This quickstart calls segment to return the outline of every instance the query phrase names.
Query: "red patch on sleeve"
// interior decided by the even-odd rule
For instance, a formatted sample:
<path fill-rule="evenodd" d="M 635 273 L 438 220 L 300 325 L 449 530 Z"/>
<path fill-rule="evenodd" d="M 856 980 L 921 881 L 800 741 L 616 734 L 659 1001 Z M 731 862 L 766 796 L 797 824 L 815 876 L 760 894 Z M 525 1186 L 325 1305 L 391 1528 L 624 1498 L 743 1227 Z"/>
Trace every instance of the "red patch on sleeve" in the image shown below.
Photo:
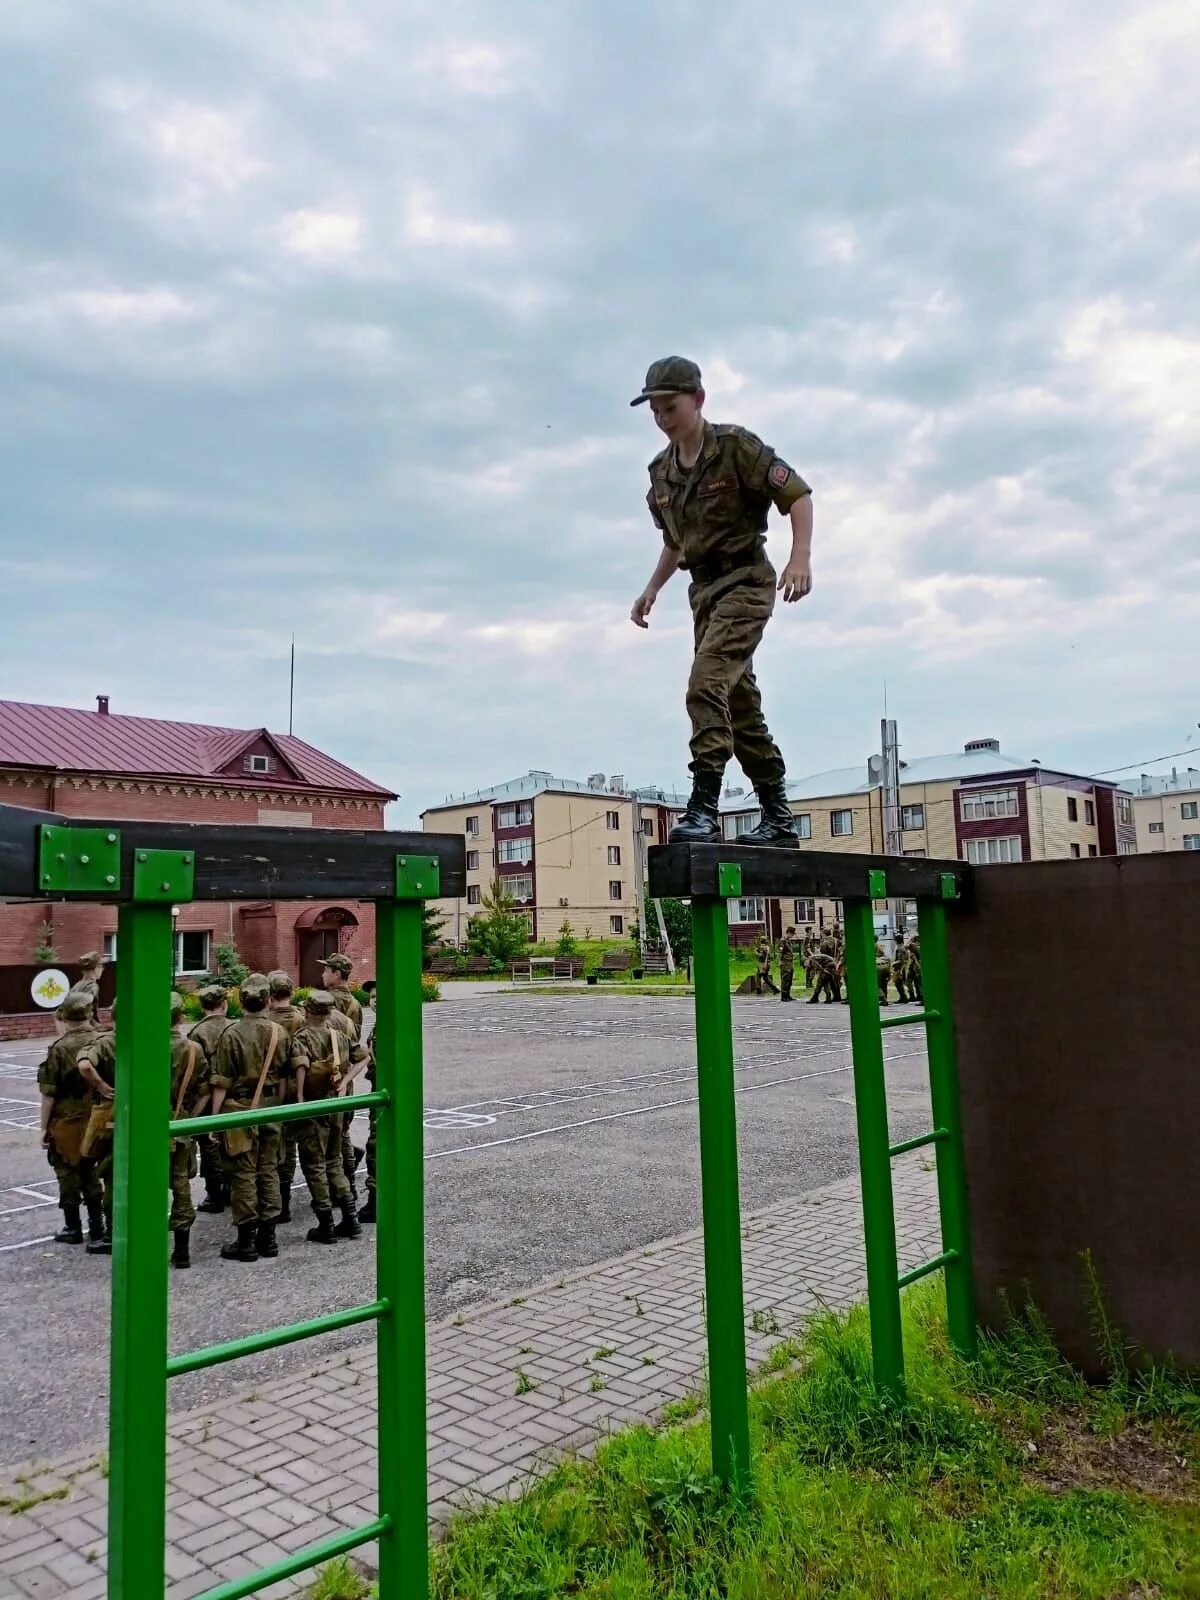
<path fill-rule="evenodd" d="M 791 469 L 787 464 L 781 461 L 775 461 L 768 471 L 768 480 L 772 486 L 781 488 L 786 485 L 791 475 Z"/>

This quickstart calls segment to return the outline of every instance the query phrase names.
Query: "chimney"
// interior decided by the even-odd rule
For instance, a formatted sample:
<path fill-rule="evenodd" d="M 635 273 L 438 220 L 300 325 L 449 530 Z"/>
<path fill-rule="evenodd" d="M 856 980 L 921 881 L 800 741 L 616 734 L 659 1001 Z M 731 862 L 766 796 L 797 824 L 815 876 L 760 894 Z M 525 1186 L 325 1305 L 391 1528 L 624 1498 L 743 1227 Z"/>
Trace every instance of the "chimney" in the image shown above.
<path fill-rule="evenodd" d="M 109 695 L 99 695 L 96 697 L 97 703 L 97 711 L 99 715 L 105 716 L 109 715 Z"/>

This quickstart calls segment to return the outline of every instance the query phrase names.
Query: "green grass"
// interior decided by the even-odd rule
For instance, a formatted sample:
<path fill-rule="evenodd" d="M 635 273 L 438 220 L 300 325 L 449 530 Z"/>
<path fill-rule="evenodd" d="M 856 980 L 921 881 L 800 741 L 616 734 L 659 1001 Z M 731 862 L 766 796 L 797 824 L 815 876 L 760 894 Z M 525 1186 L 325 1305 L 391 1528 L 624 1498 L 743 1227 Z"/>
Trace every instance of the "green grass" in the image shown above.
<path fill-rule="evenodd" d="M 761 1384 L 752 1397 L 757 1489 L 750 1504 L 734 1504 L 709 1477 L 707 1425 L 630 1431 L 602 1447 L 594 1461 L 565 1464 L 516 1501 L 458 1521 L 434 1553 L 434 1600 L 806 1600 L 829 1596 L 850 1600 L 1155 1600 L 1200 1596 L 1200 1393 L 1185 1380 L 1162 1370 L 1132 1373 L 1115 1342 L 1112 1381 L 1091 1389 L 1061 1361 L 1036 1318 L 1013 1324 L 1004 1337 L 986 1342 L 978 1362 L 968 1367 L 948 1349 L 935 1286 L 923 1285 L 905 1298 L 910 1398 L 902 1405 L 888 1404 L 871 1389 L 866 1313 L 822 1316 L 787 1350 L 796 1367 Z"/>

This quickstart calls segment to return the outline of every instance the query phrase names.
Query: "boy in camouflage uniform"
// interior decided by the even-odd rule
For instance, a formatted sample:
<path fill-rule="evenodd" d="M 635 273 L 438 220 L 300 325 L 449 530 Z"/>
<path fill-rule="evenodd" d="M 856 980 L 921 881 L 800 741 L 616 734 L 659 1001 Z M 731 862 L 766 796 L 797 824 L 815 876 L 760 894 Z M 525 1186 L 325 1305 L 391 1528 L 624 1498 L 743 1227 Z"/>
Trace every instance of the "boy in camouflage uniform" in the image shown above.
<path fill-rule="evenodd" d="M 692 794 L 683 818 L 670 834 L 670 842 L 720 842 L 718 808 L 725 765 L 735 755 L 754 787 L 762 810 L 759 826 L 739 838 L 739 844 L 799 847 L 795 820 L 786 796 L 784 760 L 766 725 L 752 662 L 779 592 L 788 603 L 811 592 L 812 501 L 809 485 L 767 445 L 743 427 L 707 423 L 702 414 L 705 397 L 698 365 L 677 355 L 652 363 L 635 406 L 649 400 L 656 424 L 670 442 L 649 466 L 648 508 L 662 539 L 662 550 L 648 585 L 632 606 L 631 621 L 643 628 L 660 591 L 677 569 L 690 571 L 695 653 L 685 702 L 691 723 Z M 764 537 L 771 505 L 790 518 L 792 540 L 791 554 L 778 581 L 766 554 Z"/>
<path fill-rule="evenodd" d="M 172 1120 L 199 1115 L 209 1099 L 209 1071 L 207 1058 L 200 1043 L 187 1035 L 183 998 L 174 992 L 171 997 L 171 1072 L 170 1095 Z M 194 1139 L 184 1137 L 170 1140 L 169 1177 L 171 1200 L 169 1228 L 173 1236 L 172 1266 L 182 1270 L 190 1267 L 190 1233 L 196 1214 L 191 1194 L 191 1181 L 198 1173 L 198 1159 Z"/>
<path fill-rule="evenodd" d="M 80 1153 L 95 1163 L 96 1176 L 101 1186 L 104 1234 L 101 1240 L 90 1239 L 86 1247 L 89 1254 L 111 1254 L 112 1241 L 114 1116 L 116 1069 L 116 1001 L 111 1009 L 112 1026 L 109 1030 L 97 1032 L 93 1040 L 81 1051 L 77 1062 L 80 1075 L 88 1085 L 92 1101 Z"/>
<path fill-rule="evenodd" d="M 271 1020 L 284 1027 L 292 1040 L 305 1023 L 305 1015 L 293 1002 L 294 987 L 289 974 L 280 968 L 268 974 L 269 993 L 268 1014 Z M 290 1121 L 282 1124 L 280 1171 L 281 1208 L 278 1223 L 291 1223 L 290 1200 L 297 1162 L 298 1124 Z M 284 1091 L 284 1103 L 292 1103 L 296 1099 L 294 1077 L 289 1075 Z"/>
<path fill-rule="evenodd" d="M 889 981 L 891 970 L 891 961 L 880 942 L 876 941 L 875 946 L 876 970 L 879 1002 L 881 1006 L 889 1004 Z"/>
<path fill-rule="evenodd" d="M 357 1044 L 361 1034 L 363 1011 L 348 982 L 354 965 L 346 955 L 336 952 L 324 959 L 322 970 L 322 989 L 331 995 L 335 1009 L 349 1026 L 348 1037 Z M 353 1113 L 348 1113 L 342 1120 L 340 1143 L 343 1162 L 352 1198 L 357 1203 L 356 1171 L 363 1154 L 353 1144 L 352 1135 Z"/>
<path fill-rule="evenodd" d="M 780 993 L 772 978 L 772 955 L 770 942 L 765 933 L 759 939 L 757 947 L 757 992 L 761 995 L 767 990 L 774 994 Z"/>
<path fill-rule="evenodd" d="M 791 1002 L 793 998 L 792 993 L 795 963 L 795 927 L 789 927 L 786 931 L 779 947 L 780 973 L 780 999 L 784 1002 Z"/>
<path fill-rule="evenodd" d="M 251 973 L 239 987 L 244 1016 L 230 1023 L 217 1041 L 215 1064 L 211 1074 L 213 1113 L 278 1105 L 281 1100 L 281 1084 L 289 1072 L 290 1042 L 286 1031 L 264 1014 L 270 988 L 264 975 Z M 279 1123 L 264 1123 L 251 1127 L 226 1130 L 221 1136 L 230 1177 L 232 1217 L 238 1237 L 221 1248 L 225 1260 L 251 1262 L 278 1255 L 275 1227 L 280 1212 L 279 1169 L 281 1138 Z"/>
<path fill-rule="evenodd" d="M 317 1225 L 306 1234 L 310 1243 L 335 1244 L 338 1237 L 356 1238 L 362 1235 L 352 1193 L 344 1168 L 341 1147 L 343 1117 L 334 1114 L 315 1117 L 297 1124 L 300 1166 L 310 1190 Z M 312 990 L 305 1003 L 304 1025 L 292 1040 L 292 1065 L 298 1101 L 326 1099 L 346 1094 L 367 1061 L 367 1051 L 330 1022 L 334 1007 L 333 995 L 323 990 Z M 341 1220 L 335 1229 L 332 1220 L 334 1203 L 341 1210 Z"/>
<path fill-rule="evenodd" d="M 377 1114 L 377 1108 L 372 1107 L 368 1113 L 369 1129 L 365 1152 L 366 1189 L 367 1193 L 366 1203 L 358 1212 L 359 1223 L 374 1224 L 377 1218 L 376 1199 Z M 370 1089 L 374 1090 L 376 1086 L 376 1027 L 372 1026 L 369 1041 L 367 1045 L 368 1061 L 365 1077 Z M 362 987 L 367 991 L 372 1015 L 377 1011 L 377 986 L 375 980 L 371 980 Z"/>
<path fill-rule="evenodd" d="M 229 1025 L 227 992 L 221 985 L 209 985 L 199 990 L 197 995 L 203 1011 L 202 1017 L 191 1029 L 190 1038 L 199 1043 L 205 1054 L 207 1066 L 210 1075 L 215 1062 L 217 1041 Z M 225 1168 L 219 1135 L 203 1135 L 197 1140 L 200 1172 L 205 1184 L 206 1197 L 196 1209 L 207 1214 L 222 1214 L 229 1199 L 228 1175 Z"/>
<path fill-rule="evenodd" d="M 70 991 L 58 1010 L 64 1031 L 51 1045 L 37 1073 L 41 1100 L 40 1123 L 42 1142 L 57 1182 L 65 1226 L 54 1235 L 56 1243 L 82 1243 L 81 1206 L 87 1205 L 88 1235 L 90 1242 L 102 1242 L 105 1234 L 102 1206 L 102 1192 L 93 1161 L 81 1153 L 92 1102 L 91 1092 L 78 1067 L 78 1058 L 97 1036 L 91 1020 L 94 1007 L 90 995 Z"/>

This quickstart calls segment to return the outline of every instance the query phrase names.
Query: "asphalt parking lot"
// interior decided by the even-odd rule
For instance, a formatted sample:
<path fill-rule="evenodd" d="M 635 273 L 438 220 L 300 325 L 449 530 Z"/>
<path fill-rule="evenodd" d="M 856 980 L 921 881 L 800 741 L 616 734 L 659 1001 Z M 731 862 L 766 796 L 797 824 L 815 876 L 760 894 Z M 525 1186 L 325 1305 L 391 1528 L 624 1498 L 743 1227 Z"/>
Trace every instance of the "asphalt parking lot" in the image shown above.
<path fill-rule="evenodd" d="M 428 1316 L 438 1320 L 474 1303 L 504 1299 L 569 1271 L 700 1225 L 700 1200 L 692 1006 L 685 998 L 579 993 L 546 996 L 505 993 L 473 995 L 426 1008 L 426 1167 Z M 109 1260 L 50 1240 L 60 1220 L 54 1184 L 38 1141 L 36 1069 L 44 1044 L 0 1042 L 0 1463 L 24 1461 L 103 1441 L 106 1426 Z M 856 1151 L 847 1008 L 735 999 L 736 1069 L 743 1206 L 754 1209 L 853 1173 Z M 201 1217 L 193 1234 L 193 1268 L 171 1280 L 171 1348 L 176 1352 L 373 1298 L 372 1230 L 332 1251 L 305 1243 L 309 1206 L 303 1186 L 293 1193 L 294 1223 L 280 1229 L 280 1257 L 252 1265 L 221 1262 L 216 1252 L 232 1231 L 227 1217 Z M 255 1381 L 283 1374 L 373 1335 L 358 1328 L 172 1381 L 171 1405 L 186 1408 L 252 1390 Z M 918 1134 L 929 1122 L 923 1030 L 914 1027 L 884 1034 L 894 1138 Z"/>

